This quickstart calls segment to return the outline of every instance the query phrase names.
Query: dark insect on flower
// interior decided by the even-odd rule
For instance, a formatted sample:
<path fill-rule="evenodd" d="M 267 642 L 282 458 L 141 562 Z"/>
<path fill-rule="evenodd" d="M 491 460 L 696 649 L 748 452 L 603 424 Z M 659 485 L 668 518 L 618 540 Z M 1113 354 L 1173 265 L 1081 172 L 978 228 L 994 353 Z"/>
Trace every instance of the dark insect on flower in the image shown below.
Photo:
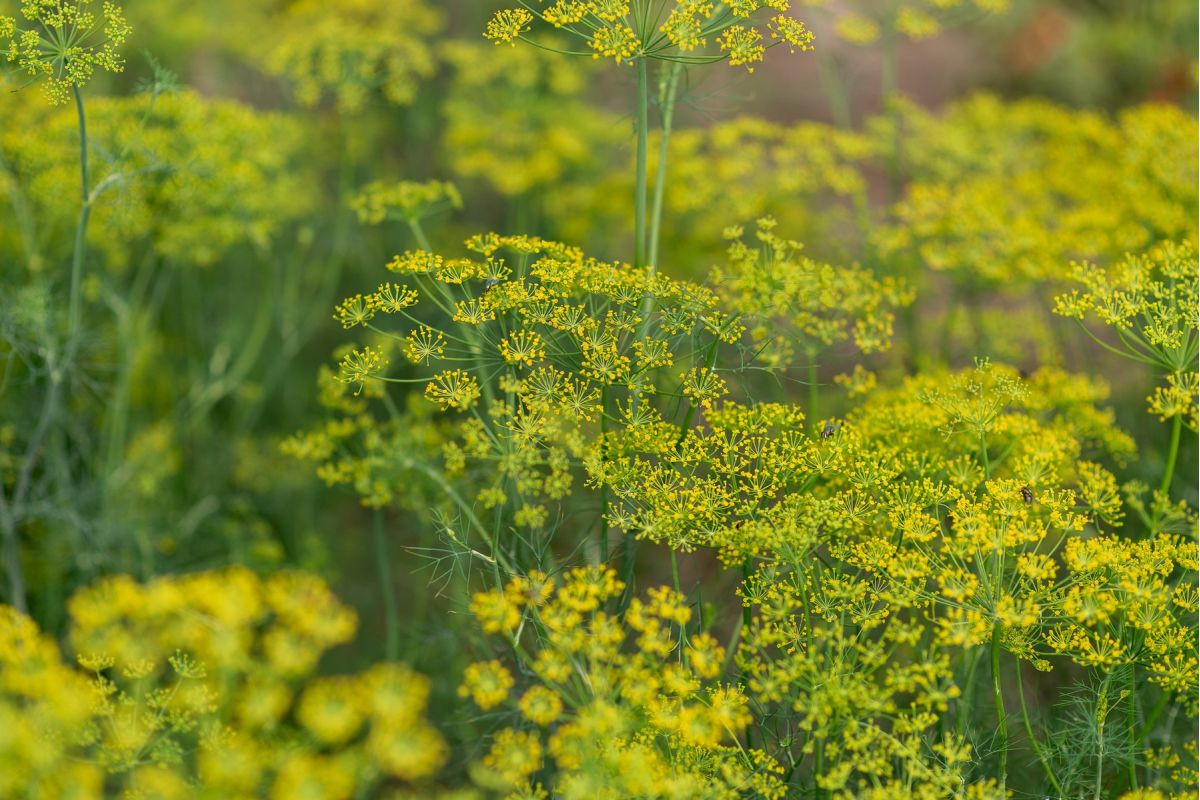
<path fill-rule="evenodd" d="M 1034 494 L 1031 488 L 1027 485 L 1021 487 L 1020 492 L 1023 501 L 1027 504 L 1032 504 L 1034 500 Z"/>
<path fill-rule="evenodd" d="M 832 421 L 826 421 L 821 433 L 822 440 L 826 440 L 832 437 L 837 432 L 838 428 Z"/>
<path fill-rule="evenodd" d="M 488 277 L 485 282 L 485 292 L 489 290 L 500 283 L 501 279 L 497 277 Z"/>

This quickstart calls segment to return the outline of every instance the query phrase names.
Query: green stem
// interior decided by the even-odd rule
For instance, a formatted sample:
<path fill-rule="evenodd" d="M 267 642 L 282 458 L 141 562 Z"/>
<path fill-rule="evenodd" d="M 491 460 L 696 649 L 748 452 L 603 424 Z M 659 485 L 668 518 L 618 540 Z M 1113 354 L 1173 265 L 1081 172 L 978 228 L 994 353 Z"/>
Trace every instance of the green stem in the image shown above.
<path fill-rule="evenodd" d="M 662 217 L 667 179 L 667 167 L 669 159 L 669 144 L 679 75 L 683 65 L 674 63 L 660 90 L 661 132 L 650 227 L 648 251 L 648 276 L 652 279 L 657 271 Z M 655 304 L 654 290 L 648 285 L 640 309 L 642 320 L 638 339 L 644 344 L 648 335 Z M 639 165 L 639 177 L 644 178 L 645 173 L 644 165 Z M 635 409 L 641 398 L 634 396 L 633 403 Z M 643 143 L 639 136 L 639 145 Z"/>
<path fill-rule="evenodd" d="M 1020 663 L 1018 659 L 1016 673 L 1019 698 L 1023 722 L 1026 733 L 1045 774 L 1053 786 L 1057 795 L 1062 796 L 1063 792 L 1062 788 L 1050 765 L 1047 757 L 1034 734 L 1030 717 L 1027 706 L 1023 689 L 1023 681 L 1020 667 Z"/>
<path fill-rule="evenodd" d="M 634 267 L 643 267 L 647 265 L 647 232 L 646 228 L 647 192 L 647 158 L 649 103 L 648 94 L 648 67 L 646 57 L 637 58 L 636 67 L 637 71 L 636 168 L 635 207 L 635 244 Z"/>
<path fill-rule="evenodd" d="M 661 94 L 661 136 L 659 144 L 658 162 L 656 166 L 655 188 L 651 213 L 648 252 L 648 258 L 651 269 L 656 269 L 659 262 L 659 250 L 662 216 L 665 198 L 665 188 L 667 181 L 667 166 L 669 158 L 669 142 L 671 134 L 679 77 L 682 70 L 682 64 L 674 62 L 665 80 L 664 88 Z"/>
<path fill-rule="evenodd" d="M 849 93 L 842 75 L 841 69 L 834 57 L 830 55 L 823 47 L 818 55 L 818 72 L 822 86 L 829 101 L 831 113 L 835 122 L 839 128 L 850 130 L 853 126 L 852 114 L 849 99 Z"/>
<path fill-rule="evenodd" d="M 993 685 L 993 694 L 997 720 L 997 738 L 999 749 L 999 781 L 1002 792 L 1006 786 L 1008 746 L 1007 719 L 1004 703 L 999 669 L 1001 648 L 1001 627 L 999 623 L 994 623 L 991 645 L 991 666 Z"/>
<path fill-rule="evenodd" d="M 406 221 L 411 232 L 419 247 L 423 250 L 428 252 L 432 252 L 432 247 L 418 219 L 412 218 L 408 218 Z"/>
<path fill-rule="evenodd" d="M 91 211 L 88 139 L 85 110 L 82 95 L 79 89 L 76 85 L 73 90 L 77 113 L 80 144 L 81 191 L 81 209 L 76 231 L 75 247 L 72 262 L 70 282 L 68 328 L 65 362 L 70 366 L 77 343 L 77 335 L 81 319 L 81 294 L 80 290 L 86 252 L 86 233 Z"/>
<path fill-rule="evenodd" d="M 389 555 L 383 521 L 383 513 L 377 508 L 374 512 L 373 528 L 375 557 L 381 591 L 383 595 L 385 618 L 385 657 L 387 661 L 396 661 L 399 653 L 399 627 L 395 588 L 392 581 Z"/>
<path fill-rule="evenodd" d="M 1182 415 L 1177 415 L 1173 418 L 1171 436 L 1167 461 L 1159 490 L 1165 495 L 1169 492 L 1174 475 L 1177 458 L 1180 445 L 1182 428 Z"/>

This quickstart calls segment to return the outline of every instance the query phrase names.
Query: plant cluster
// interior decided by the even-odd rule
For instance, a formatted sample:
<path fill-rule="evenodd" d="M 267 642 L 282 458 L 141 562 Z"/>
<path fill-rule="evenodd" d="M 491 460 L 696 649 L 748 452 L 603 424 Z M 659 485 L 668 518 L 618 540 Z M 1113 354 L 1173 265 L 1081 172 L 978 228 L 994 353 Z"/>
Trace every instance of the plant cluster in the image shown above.
<path fill-rule="evenodd" d="M 1001 0 L 899 0 L 887 3 L 759 0 L 531 0 L 508 5 L 403 1 L 0 0 L 0 186 L 0 795 L 6 798 L 575 799 L 1001 800 L 1010 797 L 1178 800 L 1198 791 L 1200 556 L 1194 484 L 1198 406 L 1197 122 L 1192 112 L 1160 102 L 1107 110 L 980 92 L 928 112 L 900 92 L 900 48 L 938 46 L 943 31 L 994 33 L 1019 11 Z M 704 122 L 709 86 L 771 86 L 772 71 L 819 71 L 832 123 L 743 116 Z M 864 114 L 849 77 L 877 73 L 883 102 Z M 142 38 L 198 87 L 192 90 L 154 56 L 126 64 L 123 47 Z M 797 59 L 766 64 L 777 45 Z"/>

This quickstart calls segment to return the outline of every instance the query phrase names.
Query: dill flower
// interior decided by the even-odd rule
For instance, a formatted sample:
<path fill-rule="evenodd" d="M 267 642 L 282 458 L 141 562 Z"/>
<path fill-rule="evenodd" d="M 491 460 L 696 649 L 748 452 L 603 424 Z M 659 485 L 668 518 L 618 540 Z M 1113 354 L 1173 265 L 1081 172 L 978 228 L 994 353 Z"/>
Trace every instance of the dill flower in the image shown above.
<path fill-rule="evenodd" d="M 1196 120 L 1165 104 L 1129 108 L 1111 119 L 1095 112 L 1069 110 L 1038 99 L 1009 102 L 981 94 L 956 104 L 938 118 L 905 104 L 899 123 L 912 132 L 905 157 L 911 159 L 913 178 L 895 208 L 896 221 L 871 235 L 884 257 L 905 260 L 913 258 L 967 286 L 1070 279 L 1069 263 L 1085 259 L 1108 267 L 1129 252 L 1142 252 L 1163 241 L 1193 240 L 1197 191 L 1192 178 L 1196 170 Z M 891 125 L 876 125 L 881 148 L 890 147 Z"/>
<path fill-rule="evenodd" d="M 365 186 L 353 200 L 352 206 L 361 222 L 370 225 L 376 225 L 387 219 L 396 219 L 404 221 L 421 221 L 444 207 L 462 209 L 462 197 L 456 186 L 450 182 L 432 181 L 422 183 L 407 181 L 398 182 L 376 181 Z"/>
<path fill-rule="evenodd" d="M 447 744 L 425 718 L 429 695 L 429 681 L 400 664 L 379 664 L 362 674 L 314 677 L 311 671 L 322 652 L 353 637 L 353 616 L 316 576 L 287 572 L 263 579 L 246 570 L 234 569 L 158 579 L 145 585 L 117 575 L 80 591 L 69 603 L 70 635 L 81 670 L 63 665 L 57 646 L 24 617 L 0 606 L 0 759 L 16 771 L 0 771 L 0 788 L 16 798 L 33 786 L 56 797 L 99 798 L 115 793 L 151 792 L 163 797 L 252 795 L 265 789 L 289 797 L 318 788 L 340 797 L 369 792 L 383 780 L 421 786 L 436 774 L 447 758 Z M 279 672 L 269 650 L 277 633 L 314 655 L 301 673 Z"/>
<path fill-rule="evenodd" d="M 1085 263 L 1074 265 L 1072 277 L 1086 288 L 1082 293 L 1077 289 L 1056 298 L 1055 313 L 1081 321 L 1094 317 L 1114 331 L 1120 339 L 1116 349 L 1129 358 L 1151 364 L 1163 372 L 1176 373 L 1186 370 L 1194 372 L 1200 323 L 1195 319 L 1194 308 L 1200 300 L 1195 244 L 1187 241 L 1165 242 L 1142 254 L 1129 255 L 1111 270 Z"/>
<path fill-rule="evenodd" d="M 1076 319 L 1085 332 L 1106 350 L 1129 359 L 1149 365 L 1157 371 L 1163 381 L 1147 399 L 1150 412 L 1164 421 L 1173 421 L 1160 490 L 1164 494 L 1171 488 L 1184 424 L 1194 431 L 1200 428 L 1197 389 L 1200 384 L 1197 356 L 1200 345 L 1200 322 L 1195 315 L 1200 293 L 1195 243 L 1187 240 L 1178 243 L 1165 242 L 1140 255 L 1129 255 L 1110 271 L 1091 264 L 1076 264 L 1073 277 L 1087 288 L 1083 293 L 1077 289 L 1056 298 L 1055 313 Z M 1110 344 L 1087 328 L 1087 319 L 1096 318 L 1116 334 L 1116 343 Z"/>
<path fill-rule="evenodd" d="M 341 111 L 352 113 L 360 111 L 374 92 L 380 92 L 389 103 L 406 106 L 415 99 L 419 85 L 434 73 L 437 62 L 427 38 L 443 29 L 444 17 L 435 7 L 421 0 L 347 0 L 335 8 L 319 0 L 298 0 L 289 4 L 272 22 L 277 32 L 265 55 L 266 69 L 291 81 L 301 105 L 315 106 L 326 93 L 332 95 Z"/>
<path fill-rule="evenodd" d="M 737 311 L 751 326 L 752 337 L 772 347 L 767 363 L 787 364 L 794 349 L 792 342 L 798 340 L 809 355 L 850 337 L 865 354 L 890 347 L 895 310 L 913 302 L 913 294 L 903 282 L 890 277 L 879 279 L 861 267 L 830 267 L 802 256 L 800 243 L 780 237 L 775 231 L 776 221 L 769 217 L 758 220 L 755 236 L 759 243 L 757 249 L 744 242 L 741 228 L 729 229 L 728 267 L 718 267 L 714 273 L 730 308 Z"/>
<path fill-rule="evenodd" d="M 765 52 L 762 35 L 756 29 L 735 25 L 726 29 L 718 40 L 718 44 L 722 51 L 726 53 L 730 66 L 751 65 L 762 61 Z M 748 71 L 753 72 L 753 66 L 748 66 Z"/>
<path fill-rule="evenodd" d="M 444 409 L 452 409 L 465 410 L 473 406 L 480 396 L 480 391 L 477 379 L 463 370 L 456 369 L 438 373 L 426 387 L 425 396 Z"/>
<path fill-rule="evenodd" d="M 529 11 L 523 8 L 499 10 L 487 24 L 484 36 L 498 45 L 504 43 L 515 45 L 516 40 L 527 30 L 534 17 Z"/>
<path fill-rule="evenodd" d="M 356 693 L 357 686 L 347 678 L 331 678 L 312 682 L 306 688 L 298 706 L 297 715 L 302 725 L 323 741 L 333 744 L 342 743 L 354 735 L 363 725 L 364 719 Z"/>
<path fill-rule="evenodd" d="M 505 361 L 511 364 L 531 367 L 545 357 L 545 350 L 541 338 L 536 332 L 527 330 L 519 330 L 500 340 L 500 352 Z"/>
<path fill-rule="evenodd" d="M 643 597 L 634 598 L 624 619 L 606 612 L 606 603 L 621 594 L 624 587 L 612 569 L 595 567 L 570 570 L 543 603 L 526 607 L 538 624 L 523 627 L 516 644 L 528 652 L 535 676 L 516 704 L 523 718 L 549 731 L 544 747 L 538 729 L 516 722 L 500 729 L 481 765 L 480 778 L 487 784 L 503 790 L 527 780 L 535 770 L 544 770 L 547 792 L 570 797 L 585 786 L 622 796 L 650 796 L 668 787 L 684 796 L 731 796 L 751 791 L 768 798 L 784 797 L 781 766 L 763 751 L 742 746 L 737 740 L 750 720 L 749 699 L 740 688 L 716 680 L 721 669 L 703 658 L 720 660 L 724 654 L 711 638 L 699 633 L 694 652 L 704 674 L 693 671 L 680 638 L 692 618 L 685 597 L 667 587 L 654 587 Z M 512 679 L 505 678 L 494 698 L 505 699 Z M 463 695 L 476 691 L 470 667 Z M 505 669 L 496 662 L 481 668 L 490 673 Z M 479 621 L 487 627 L 491 611 L 483 608 Z"/>
<path fill-rule="evenodd" d="M 360 325 L 364 325 L 373 318 L 375 310 L 366 298 L 361 294 L 357 294 L 352 297 L 348 298 L 336 307 L 333 318 L 341 323 L 343 329 L 349 329 Z"/>
<path fill-rule="evenodd" d="M 87 84 L 97 69 L 113 72 L 123 72 L 124 61 L 119 52 L 131 31 L 119 6 L 106 0 L 101 5 L 98 19 L 93 0 L 21 0 L 21 17 L 37 27 L 26 29 L 19 28 L 13 18 L 0 16 L 0 55 L 28 76 L 45 80 L 45 90 L 52 104 L 66 103 L 72 93 Z"/>
<path fill-rule="evenodd" d="M 498 733 L 487 755 L 483 758 L 482 763 L 498 781 L 499 786 L 511 787 L 521 783 L 541 767 L 543 750 L 540 739 L 536 733 L 505 728 Z"/>
<path fill-rule="evenodd" d="M 801 21 L 778 13 L 764 25 L 770 36 L 769 42 L 758 27 L 745 23 L 765 8 L 786 12 L 790 5 L 789 0 L 719 4 L 703 0 L 675 0 L 650 9 L 633 8 L 627 0 L 559 0 L 542 8 L 524 7 L 499 10 L 486 25 L 484 36 L 496 44 L 512 44 L 528 38 L 535 22 L 539 22 L 585 43 L 594 59 L 611 58 L 620 63 L 632 63 L 646 58 L 684 64 L 701 64 L 727 61 L 732 66 L 745 65 L 751 73 L 755 65 L 763 60 L 766 49 L 785 43 L 792 52 L 812 50 L 813 35 Z M 537 44 L 557 50 L 554 45 Z M 573 55 L 577 51 L 559 50 Z"/>
<path fill-rule="evenodd" d="M 459 689 L 459 696 L 471 698 L 481 709 L 486 710 L 493 708 L 508 698 L 510 690 L 514 684 L 514 680 L 510 672 L 497 660 L 470 664 L 465 671 L 463 683 Z"/>
<path fill-rule="evenodd" d="M 88 136 L 91 143 L 90 167 L 96 194 L 87 240 L 98 261 L 114 272 L 127 267 L 136 254 L 148 250 L 170 263 L 207 268 L 241 245 L 266 251 L 278 244 L 282 230 L 312 209 L 312 195 L 301 188 L 311 177 L 300 159 L 304 129 L 293 117 L 254 109 L 239 102 L 205 97 L 187 88 L 162 93 L 144 92 L 125 97 L 97 97 L 88 100 Z M 9 135 L 0 140 L 0 161 L 23 166 L 13 175 L 45 235 L 45 257 L 61 257 L 72 240 L 78 212 L 78 175 L 62 167 L 76 157 L 79 148 L 76 110 L 20 101 L 21 96 L 0 91 L 0 114 L 17 129 L 38 130 L 39 136 Z M 20 243 L 2 231 L 19 225 L 8 208 L 0 209 L 0 251 L 18 257 Z"/>
<path fill-rule="evenodd" d="M 376 311 L 386 314 L 394 314 L 414 305 L 418 302 L 419 294 L 405 285 L 388 282 L 380 285 L 376 292 L 366 297 L 367 304 Z"/>
<path fill-rule="evenodd" d="M 364 384 L 370 379 L 377 377 L 384 369 L 388 363 L 381 349 L 368 346 L 360 350 L 352 350 L 344 356 L 339 365 L 340 371 L 339 380 L 343 383 L 357 386 L 356 394 L 362 391 Z"/>
<path fill-rule="evenodd" d="M 345 352 L 335 377 L 322 380 L 331 420 L 287 442 L 290 453 L 317 462 L 319 475 L 329 483 L 353 486 L 369 504 L 411 503 L 420 510 L 462 511 L 464 498 L 474 498 L 513 527 L 539 531 L 557 522 L 565 505 L 574 502 L 583 454 L 609 404 L 656 396 L 662 390 L 678 396 L 694 391 L 696 409 L 709 409 L 723 393 L 723 380 L 710 368 L 700 368 L 708 353 L 736 339 L 741 332 L 733 316 L 721 310 L 716 294 L 696 284 L 669 279 L 653 271 L 599 261 L 570 246 L 531 237 L 488 234 L 467 240 L 469 258 L 450 258 L 423 250 L 406 252 L 390 261 L 387 269 L 405 276 L 403 288 L 390 290 L 404 310 L 388 319 L 399 330 L 386 329 L 379 313 L 367 322 L 375 333 L 392 339 L 417 371 L 415 376 L 382 375 L 384 352 L 377 347 Z M 376 415 L 369 400 L 383 395 L 390 383 L 423 383 L 427 405 L 441 412 L 465 411 L 457 420 L 412 405 L 412 396 Z M 386 309 L 378 293 L 338 311 L 349 318 Z M 681 423 L 678 419 L 664 441 L 677 439 Z M 447 476 L 448 485 L 431 478 L 431 473 Z M 648 294 L 656 300 L 647 312 L 644 300 Z"/>
<path fill-rule="evenodd" d="M 813 49 L 813 43 L 815 36 L 812 31 L 808 30 L 804 23 L 794 18 L 783 15 L 775 15 L 768 25 L 771 38 L 783 41 L 789 47 L 789 51 L 794 53 L 796 50 L 805 51 Z"/>
<path fill-rule="evenodd" d="M 473 594 L 470 606 L 471 613 L 475 616 L 485 633 L 511 632 L 516 629 L 521 620 L 522 614 L 521 606 L 512 600 L 505 591 L 494 591 Z"/>
<path fill-rule="evenodd" d="M 860 210 L 867 201 L 864 168 L 872 156 L 872 141 L 863 134 L 812 122 L 786 125 L 754 117 L 740 116 L 699 128 L 684 127 L 673 129 L 668 142 L 669 179 L 663 189 L 663 229 L 688 230 L 688 236 L 671 239 L 672 259 L 680 264 L 712 264 L 730 247 L 724 232 L 731 221 L 773 217 L 787 234 L 827 253 L 840 251 L 839 231 L 862 223 Z M 632 208 L 634 177 L 628 163 L 620 162 L 600 175 L 588 174 L 551 185 L 546 210 L 565 237 L 584 242 L 607 242 L 624 233 Z M 649 141 L 648 170 L 657 171 L 661 141 L 653 131 Z M 700 277 L 690 272 L 685 277 Z"/>
<path fill-rule="evenodd" d="M 562 712 L 563 706 L 561 699 L 554 691 L 545 686 L 534 686 L 527 690 L 522 696 L 519 702 L 519 707 L 523 716 L 531 722 L 542 727 L 547 727 L 556 721 Z"/>
<path fill-rule="evenodd" d="M 441 333 L 426 326 L 414 329 L 409 333 L 404 346 L 404 352 L 409 361 L 415 364 L 423 363 L 428 364 L 430 360 L 441 358 L 445 351 L 445 338 Z"/>

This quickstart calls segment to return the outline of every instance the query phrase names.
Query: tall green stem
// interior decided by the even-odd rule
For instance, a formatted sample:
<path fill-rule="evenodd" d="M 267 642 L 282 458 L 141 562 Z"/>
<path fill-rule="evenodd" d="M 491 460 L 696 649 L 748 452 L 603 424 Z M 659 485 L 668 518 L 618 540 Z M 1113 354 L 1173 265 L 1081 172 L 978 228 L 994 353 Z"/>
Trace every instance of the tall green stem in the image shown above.
<path fill-rule="evenodd" d="M 74 86 L 73 93 L 77 112 L 80 146 L 81 190 L 81 208 L 77 228 L 70 280 L 68 328 L 65 360 L 68 365 L 72 364 L 81 318 L 81 294 L 80 290 L 86 251 L 86 234 L 91 211 L 88 137 L 85 110 L 82 95 L 78 86 Z"/>
<path fill-rule="evenodd" d="M 1160 491 L 1165 494 L 1169 492 L 1174 475 L 1177 458 L 1180 445 L 1182 429 L 1182 415 L 1177 415 L 1173 418 L 1170 442 L 1167 461 L 1160 486 Z"/>
<path fill-rule="evenodd" d="M 383 513 L 377 508 L 374 512 L 373 528 L 376 565 L 379 573 L 380 589 L 383 595 L 385 618 L 385 659 L 393 662 L 398 658 L 399 646 L 399 627 L 395 588 L 392 581 L 390 561 L 383 521 Z"/>
<path fill-rule="evenodd" d="M 647 173 L 649 101 L 648 90 L 648 67 L 646 57 L 641 57 L 636 60 L 637 78 L 636 161 L 635 212 L 635 242 L 634 267 L 643 267 L 647 265 Z"/>
<path fill-rule="evenodd" d="M 1023 681 L 1019 662 L 1018 660 L 1016 672 L 1018 691 L 1023 722 L 1027 736 L 1044 771 L 1054 788 L 1057 795 L 1061 796 L 1063 793 L 1061 785 L 1051 767 L 1045 752 L 1040 745 L 1034 733 L 1023 689 Z"/>
<path fill-rule="evenodd" d="M 1007 717 L 1004 704 L 999 667 L 1001 648 L 1001 627 L 999 623 L 994 623 L 991 645 L 991 666 L 993 685 L 993 692 L 997 721 L 997 738 L 999 753 L 999 781 L 1002 791 L 1006 785 L 1008 746 Z"/>
<path fill-rule="evenodd" d="M 667 179 L 667 168 L 669 157 L 669 146 L 679 79 L 683 64 L 676 62 L 671 67 L 668 73 L 660 96 L 661 130 L 649 235 L 648 258 L 651 268 L 656 269 L 659 262 L 659 248 L 661 233 L 661 225 Z"/>

